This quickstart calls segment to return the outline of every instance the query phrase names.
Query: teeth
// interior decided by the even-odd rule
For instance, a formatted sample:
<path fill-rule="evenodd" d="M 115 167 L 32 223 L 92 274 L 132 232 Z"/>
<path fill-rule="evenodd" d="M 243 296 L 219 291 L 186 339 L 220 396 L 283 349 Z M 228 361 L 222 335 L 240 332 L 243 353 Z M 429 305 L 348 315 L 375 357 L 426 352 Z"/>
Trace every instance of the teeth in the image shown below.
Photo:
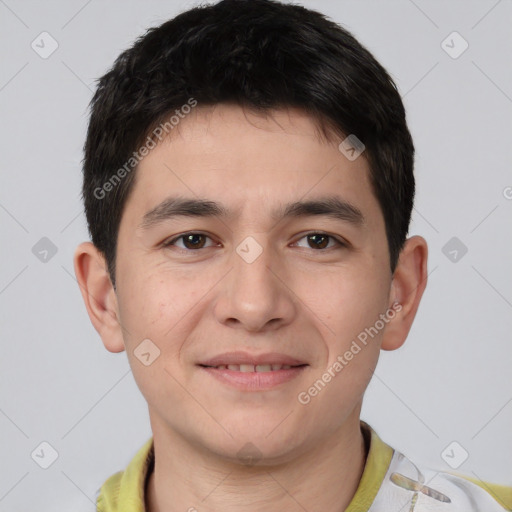
<path fill-rule="evenodd" d="M 272 371 L 272 365 L 258 365 L 255 367 L 255 371 L 258 372 L 268 372 Z"/>
<path fill-rule="evenodd" d="M 220 365 L 214 368 L 223 370 L 226 369 L 233 371 L 237 371 L 245 373 L 252 372 L 267 372 L 281 370 L 281 369 L 286 370 L 291 368 L 291 365 L 269 364 L 256 365 L 246 364 L 239 365 Z"/>

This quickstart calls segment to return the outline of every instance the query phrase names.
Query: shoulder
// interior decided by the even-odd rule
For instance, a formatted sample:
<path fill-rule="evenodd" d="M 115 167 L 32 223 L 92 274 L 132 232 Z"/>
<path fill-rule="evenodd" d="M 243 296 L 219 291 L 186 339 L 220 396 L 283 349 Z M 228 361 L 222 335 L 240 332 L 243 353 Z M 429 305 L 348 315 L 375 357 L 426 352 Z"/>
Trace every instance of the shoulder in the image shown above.
<path fill-rule="evenodd" d="M 98 492 L 96 500 L 97 512 L 139 512 L 144 510 L 144 497 L 146 481 L 148 476 L 152 470 L 154 462 L 154 450 L 153 437 L 148 439 L 131 460 L 125 470 L 117 472 L 108 478 L 103 484 Z"/>
<path fill-rule="evenodd" d="M 96 494 L 96 507 L 97 512 L 106 512 L 117 511 L 121 484 L 124 471 L 119 471 L 108 478 L 103 484 Z"/>
<path fill-rule="evenodd" d="M 436 511 L 457 512 L 502 512 L 512 510 L 512 487 L 496 485 L 475 480 L 460 474 L 456 474 L 417 466 L 399 452 L 395 451 L 392 459 L 377 496 L 369 512 L 379 512 L 383 510 L 391 510 L 393 505 L 398 503 L 407 504 L 416 512 L 432 512 Z"/>
<path fill-rule="evenodd" d="M 451 478 L 458 479 L 462 479 L 463 481 L 472 483 L 482 489 L 491 496 L 507 511 L 512 511 L 512 486 L 502 485 L 480 480 L 478 478 L 474 478 L 467 475 L 455 473 L 445 473 L 450 475 Z"/>

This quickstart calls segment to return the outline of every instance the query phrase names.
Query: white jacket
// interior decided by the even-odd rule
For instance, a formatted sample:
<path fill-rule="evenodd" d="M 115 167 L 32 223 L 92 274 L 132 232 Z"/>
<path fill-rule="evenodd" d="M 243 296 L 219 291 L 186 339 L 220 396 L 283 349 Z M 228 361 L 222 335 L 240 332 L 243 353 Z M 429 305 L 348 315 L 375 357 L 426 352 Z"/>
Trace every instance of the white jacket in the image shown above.
<path fill-rule="evenodd" d="M 491 495 L 482 488 L 468 480 L 449 473 L 426 469 L 420 469 L 402 454 L 395 450 L 387 472 L 375 499 L 367 512 L 502 512 L 507 511 Z"/>

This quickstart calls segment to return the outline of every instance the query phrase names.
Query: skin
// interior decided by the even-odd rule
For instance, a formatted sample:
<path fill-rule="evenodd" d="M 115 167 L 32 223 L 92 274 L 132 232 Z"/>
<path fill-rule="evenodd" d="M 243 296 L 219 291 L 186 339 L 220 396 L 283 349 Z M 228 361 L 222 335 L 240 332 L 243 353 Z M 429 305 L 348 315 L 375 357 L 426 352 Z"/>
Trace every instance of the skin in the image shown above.
<path fill-rule="evenodd" d="M 90 318 L 109 352 L 126 351 L 136 382 L 148 404 L 157 460 L 146 490 L 146 510 L 171 512 L 189 510 L 212 511 L 345 510 L 356 491 L 367 456 L 358 420 L 364 395 L 381 351 L 398 349 L 406 339 L 427 282 L 427 244 L 419 235 L 407 239 L 395 272 L 391 275 L 384 219 L 370 185 L 367 160 L 362 156 L 351 162 L 338 150 L 338 143 L 320 139 L 315 121 L 297 109 L 276 110 L 264 116 L 228 104 L 213 107 L 198 107 L 138 165 L 135 185 L 123 212 L 118 238 L 116 290 L 112 287 L 103 257 L 90 242 L 81 243 L 74 256 L 75 271 Z M 236 349 L 252 353 L 281 352 L 308 363 L 297 378 L 266 391 L 240 391 L 218 381 L 196 366 L 199 361 Z M 176 217 L 143 231 L 140 227 L 144 214 L 170 195 L 215 200 L 234 212 L 230 217 Z M 334 194 L 358 208 L 366 219 L 359 225 L 325 216 L 313 216 L 276 221 L 269 212 L 291 201 L 307 200 Z M 306 406 L 298 402 L 299 393 L 308 390 L 365 329 L 374 324 L 397 301 L 403 308 Z M 253 263 L 246 263 L 235 250 L 248 235 L 259 243 L 263 252 Z M 143 339 L 149 339 L 160 349 L 160 356 L 147 367 L 133 353 Z M 191 231 L 201 231 L 203 248 L 196 249 L 181 238 L 175 246 L 163 247 L 162 242 Z M 237 453 L 249 442 L 257 449 L 257 461 L 245 465 Z M 320 231 L 334 238 L 309 241 L 305 234 Z M 337 246 L 336 238 L 347 245 Z"/>

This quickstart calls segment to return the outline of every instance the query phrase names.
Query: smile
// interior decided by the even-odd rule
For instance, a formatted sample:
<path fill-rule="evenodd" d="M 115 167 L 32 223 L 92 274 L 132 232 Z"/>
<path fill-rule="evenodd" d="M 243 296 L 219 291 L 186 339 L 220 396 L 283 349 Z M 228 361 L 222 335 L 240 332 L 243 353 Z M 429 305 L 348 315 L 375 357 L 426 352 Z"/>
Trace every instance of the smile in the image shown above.
<path fill-rule="evenodd" d="M 225 386 L 236 389 L 240 391 L 265 391 L 278 388 L 300 376 L 309 365 L 305 364 L 297 366 L 274 364 L 262 364 L 258 365 L 248 364 L 231 364 L 227 365 L 211 366 L 199 365 L 198 367 L 201 371 Z"/>
<path fill-rule="evenodd" d="M 282 370 L 287 370 L 293 367 L 291 365 L 273 364 L 263 364 L 259 365 L 247 364 L 228 364 L 230 365 L 207 366 L 203 366 L 209 368 L 214 368 L 220 370 L 228 370 L 240 372 L 244 373 L 255 372 L 268 372 Z"/>

